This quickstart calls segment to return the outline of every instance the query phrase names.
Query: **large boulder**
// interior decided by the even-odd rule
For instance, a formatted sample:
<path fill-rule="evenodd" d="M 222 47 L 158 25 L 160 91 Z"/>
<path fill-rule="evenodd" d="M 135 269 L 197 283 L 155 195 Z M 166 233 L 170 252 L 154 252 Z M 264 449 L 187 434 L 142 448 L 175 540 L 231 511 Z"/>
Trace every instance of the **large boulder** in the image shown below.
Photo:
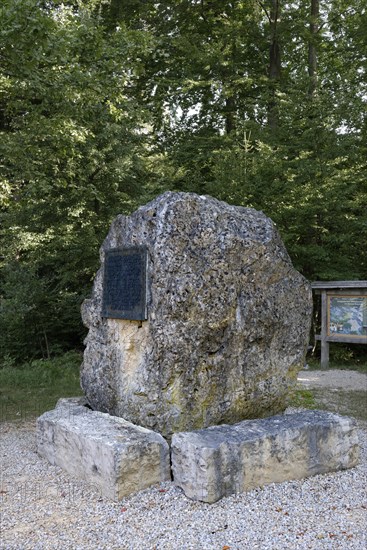
<path fill-rule="evenodd" d="M 101 250 L 101 268 L 96 276 L 92 298 L 84 302 L 82 309 L 83 322 L 89 328 L 81 375 L 81 383 L 90 404 L 95 409 L 115 415 L 159 432 L 168 437 L 175 431 L 184 431 L 274 414 L 285 409 L 289 393 L 296 381 L 297 372 L 302 368 L 309 334 L 312 305 L 310 284 L 294 269 L 273 222 L 262 213 L 249 208 L 231 206 L 207 196 L 167 192 L 129 216 L 120 215 L 114 220 Z M 104 264 L 107 251 L 135 246 L 147 248 L 147 320 L 129 320 L 103 317 Z"/>

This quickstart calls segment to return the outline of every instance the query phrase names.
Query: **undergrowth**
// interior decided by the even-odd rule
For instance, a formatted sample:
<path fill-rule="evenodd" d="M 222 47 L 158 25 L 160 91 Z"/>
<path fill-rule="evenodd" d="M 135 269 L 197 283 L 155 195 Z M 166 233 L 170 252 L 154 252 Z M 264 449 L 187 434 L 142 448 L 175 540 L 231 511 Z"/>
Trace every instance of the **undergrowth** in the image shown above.
<path fill-rule="evenodd" d="M 10 421 L 32 419 L 53 408 L 60 397 L 68 397 L 82 395 L 79 378 L 79 370 L 82 359 L 82 354 L 72 351 L 61 356 L 46 360 L 37 360 L 18 366 L 11 365 L 8 357 L 2 364 L 0 371 L 0 420 Z"/>
<path fill-rule="evenodd" d="M 294 407 L 298 407 L 310 409 L 313 409 L 317 407 L 314 397 L 313 392 L 307 389 L 300 389 L 298 386 L 293 392 L 290 397 L 289 406 Z"/>

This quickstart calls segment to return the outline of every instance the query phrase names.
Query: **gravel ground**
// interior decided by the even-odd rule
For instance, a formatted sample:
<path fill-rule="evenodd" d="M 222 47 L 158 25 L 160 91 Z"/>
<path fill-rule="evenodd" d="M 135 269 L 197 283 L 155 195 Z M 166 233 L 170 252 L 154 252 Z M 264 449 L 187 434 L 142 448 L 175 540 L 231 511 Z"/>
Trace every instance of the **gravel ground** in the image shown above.
<path fill-rule="evenodd" d="M 231 496 L 211 505 L 191 501 L 185 497 L 182 491 L 169 482 L 158 485 L 115 503 L 107 501 L 92 487 L 65 474 L 60 468 L 51 465 L 36 454 L 34 423 L 1 424 L 1 448 L 0 455 L 2 475 L 0 490 L 1 511 L 0 520 L 0 549 L 73 549 L 190 550 L 297 549 L 365 549 L 367 545 L 366 535 L 367 515 L 367 425 L 360 424 L 361 463 L 351 470 L 268 486 L 246 493 Z"/>
<path fill-rule="evenodd" d="M 314 371 L 310 370 L 302 370 L 298 376 L 298 380 L 305 388 L 318 388 L 341 389 L 347 391 L 367 391 L 367 374 L 362 373 L 355 371 L 335 369 L 323 371 L 321 370 Z"/>

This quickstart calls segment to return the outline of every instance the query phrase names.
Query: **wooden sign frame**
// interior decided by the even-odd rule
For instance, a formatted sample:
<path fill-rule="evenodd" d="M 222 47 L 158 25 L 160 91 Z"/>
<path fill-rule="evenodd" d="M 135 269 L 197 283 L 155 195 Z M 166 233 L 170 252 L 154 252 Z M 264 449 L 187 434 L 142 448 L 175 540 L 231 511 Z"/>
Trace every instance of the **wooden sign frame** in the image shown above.
<path fill-rule="evenodd" d="M 330 330 L 332 317 L 331 312 L 332 298 L 339 299 L 340 303 L 344 298 L 349 300 L 351 305 L 354 299 L 359 299 L 363 307 L 367 298 L 367 281 L 336 281 L 324 282 L 318 281 L 312 283 L 312 287 L 316 294 L 321 294 L 321 334 L 316 336 L 316 340 L 321 341 L 321 366 L 327 368 L 329 364 L 329 342 L 336 342 L 362 344 L 367 345 L 367 322 L 363 308 L 362 313 L 362 334 L 353 334 L 354 330 L 348 330 L 348 320 L 340 324 L 343 326 L 337 326 L 335 331 Z M 344 307 L 344 316 L 347 316 L 347 302 Z M 366 334 L 363 333 L 366 328 Z M 342 305 L 338 307 L 341 309 Z"/>

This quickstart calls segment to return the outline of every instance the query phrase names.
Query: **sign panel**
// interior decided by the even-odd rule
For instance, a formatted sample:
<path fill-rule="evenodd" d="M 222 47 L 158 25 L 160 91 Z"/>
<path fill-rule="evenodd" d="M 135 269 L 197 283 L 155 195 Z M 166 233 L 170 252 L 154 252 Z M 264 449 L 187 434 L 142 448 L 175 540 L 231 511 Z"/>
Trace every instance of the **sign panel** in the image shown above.
<path fill-rule="evenodd" d="M 335 337 L 350 337 L 352 341 L 354 338 L 367 338 L 367 296 L 359 295 L 328 295 L 328 312 L 327 335 Z"/>
<path fill-rule="evenodd" d="M 105 256 L 103 290 L 103 294 L 102 317 L 115 318 L 130 320 L 147 320 L 146 304 L 147 282 L 147 250 L 143 247 L 128 247 L 119 249 L 112 249 L 106 252 Z"/>

